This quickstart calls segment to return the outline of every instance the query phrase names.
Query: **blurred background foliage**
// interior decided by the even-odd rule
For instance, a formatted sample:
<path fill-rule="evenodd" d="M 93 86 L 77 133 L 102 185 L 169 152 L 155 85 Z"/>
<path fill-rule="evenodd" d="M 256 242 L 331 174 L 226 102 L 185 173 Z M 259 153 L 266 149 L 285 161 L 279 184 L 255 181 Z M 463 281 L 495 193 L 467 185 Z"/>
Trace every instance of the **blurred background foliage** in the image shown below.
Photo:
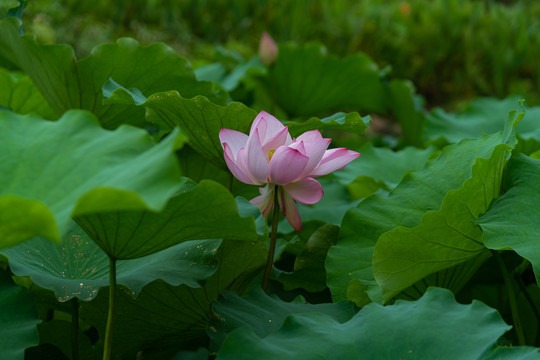
<path fill-rule="evenodd" d="M 343 56 L 363 52 L 369 55 L 380 67 L 390 71 L 393 77 L 411 79 L 416 86 L 418 93 L 426 98 L 428 107 L 437 106 L 455 109 L 456 105 L 478 96 L 492 96 L 503 98 L 511 94 L 525 95 L 530 105 L 540 103 L 540 2 L 533 0 L 510 1 L 480 0 L 414 0 L 402 1 L 368 0 L 359 1 L 347 0 L 336 1 L 314 0 L 181 0 L 123 0 L 112 2 L 103 0 L 30 1 L 25 11 L 25 32 L 35 34 L 41 43 L 66 43 L 73 46 L 79 58 L 88 55 L 93 47 L 100 43 L 113 41 L 122 36 L 134 37 L 143 44 L 161 41 L 166 43 L 191 61 L 195 67 L 223 59 L 224 48 L 238 57 L 248 58 L 256 52 L 261 33 L 267 30 L 278 43 L 318 41 L 325 45 L 332 54 Z"/>

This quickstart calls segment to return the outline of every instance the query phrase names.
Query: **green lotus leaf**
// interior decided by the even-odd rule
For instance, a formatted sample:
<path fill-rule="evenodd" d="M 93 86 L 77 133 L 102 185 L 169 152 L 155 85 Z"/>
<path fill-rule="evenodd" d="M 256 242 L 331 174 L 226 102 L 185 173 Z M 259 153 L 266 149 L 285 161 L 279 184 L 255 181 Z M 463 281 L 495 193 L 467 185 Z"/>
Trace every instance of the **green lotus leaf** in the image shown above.
<path fill-rule="evenodd" d="M 34 300 L 28 291 L 22 287 L 13 283 L 8 272 L 0 269 L 0 322 L 2 325 L 0 328 L 0 347 L 2 350 L 2 359 L 11 360 L 20 360 L 24 359 L 25 349 L 38 344 L 38 334 L 36 325 L 41 321 L 37 316 Z"/>
<path fill-rule="evenodd" d="M 352 184 L 357 180 L 361 180 L 365 177 L 373 178 L 377 182 L 383 182 L 379 185 L 387 190 L 394 189 L 408 171 L 420 170 L 424 167 L 431 155 L 435 152 L 436 148 L 430 147 L 422 150 L 412 147 L 408 147 L 399 151 L 395 152 L 387 148 L 381 148 L 375 147 L 371 144 L 367 144 L 357 149 L 363 156 L 349 164 L 343 169 L 334 173 L 334 174 L 341 184 L 346 185 Z"/>
<path fill-rule="evenodd" d="M 10 269 L 18 276 L 30 276 L 33 282 L 39 286 L 54 291 L 58 301 L 65 302 L 75 297 L 84 301 L 91 301 L 97 294 L 99 288 L 109 284 L 109 258 L 76 223 L 72 222 L 62 244 L 55 244 L 42 238 L 36 238 L 0 252 L 9 258 Z M 126 261 L 120 260 L 116 262 L 117 270 L 117 283 L 126 286 L 135 297 L 145 285 L 157 279 L 161 279 L 174 286 L 185 284 L 192 287 L 197 287 L 215 271 L 215 253 L 220 241 L 216 239 L 184 243 L 139 259 Z"/>
<path fill-rule="evenodd" d="M 279 55 L 274 65 L 269 69 L 268 78 L 270 92 L 275 99 L 276 103 L 292 117 L 317 115 L 335 110 L 351 109 L 369 112 L 385 112 L 388 106 L 388 90 L 381 78 L 380 71 L 377 66 L 367 55 L 360 53 L 342 59 L 327 54 L 324 47 L 315 43 L 302 46 L 297 46 L 290 44 L 279 45 Z"/>
<path fill-rule="evenodd" d="M 139 89 L 127 89 L 118 83 L 108 82 L 107 87 L 107 94 L 111 94 L 105 101 L 113 103 L 138 105 L 146 107 L 152 111 L 147 120 L 155 123 L 162 129 L 167 131 L 178 125 L 188 137 L 190 146 L 221 169 L 227 169 L 223 156 L 223 151 L 219 139 L 219 133 L 222 128 L 233 129 L 247 134 L 257 113 L 239 102 L 232 102 L 225 106 L 218 105 L 201 96 L 197 96 L 191 99 L 187 99 L 175 91 L 156 93 L 147 98 L 145 102 Z M 349 131 L 360 135 L 364 133 L 370 122 L 370 116 L 362 118 L 356 113 L 337 113 L 324 119 L 312 118 L 305 122 L 286 122 L 292 135 L 296 136 L 307 131 L 317 129 L 321 130 L 326 129 Z"/>
<path fill-rule="evenodd" d="M 304 122 L 299 122 L 289 121 L 284 123 L 289 129 L 292 136 L 298 136 L 307 131 L 316 130 L 338 130 L 345 131 L 359 135 L 363 135 L 370 123 L 372 117 L 368 116 L 362 117 L 356 112 L 350 113 L 344 113 L 340 112 L 321 119 L 313 117 Z"/>
<path fill-rule="evenodd" d="M 0 68 L 0 108 L 3 107 L 20 114 L 33 114 L 48 119 L 57 119 L 56 115 L 39 91 L 32 82 L 29 77 L 25 75 L 12 73 L 4 69 Z"/>
<path fill-rule="evenodd" d="M 143 105 L 154 111 L 152 119 L 163 129 L 171 129 L 178 125 L 189 138 L 189 143 L 195 150 L 221 168 L 226 169 L 226 165 L 223 156 L 223 150 L 219 138 L 219 133 L 222 128 L 226 128 L 248 133 L 252 123 L 257 115 L 255 111 L 238 102 L 232 102 L 225 106 L 218 105 L 211 102 L 203 96 L 197 96 L 191 99 L 184 98 L 176 91 L 153 94 Z"/>
<path fill-rule="evenodd" d="M 476 221 L 483 230 L 484 243 L 487 248 L 500 250 L 512 249 L 531 262 L 537 281 L 540 277 L 540 247 L 536 235 L 540 229 L 540 211 L 537 206 L 540 196 L 538 185 L 540 178 L 540 160 L 532 159 L 522 154 L 518 154 L 509 161 L 507 173 L 505 180 L 507 191 L 495 201 L 490 209 Z"/>
<path fill-rule="evenodd" d="M 504 144 L 500 146 L 496 146 L 488 159 L 478 158 L 472 168 L 472 176 L 466 180 L 461 188 L 449 191 L 444 198 L 440 210 L 426 212 L 419 225 L 413 228 L 400 226 L 381 235 L 376 243 L 373 256 L 373 271 L 377 282 L 382 287 L 384 296 L 387 300 L 418 281 L 429 275 L 468 261 L 477 261 L 481 264 L 490 253 L 482 243 L 482 230 L 472 222 L 486 211 L 492 200 L 498 196 L 506 158 L 513 146 Z M 460 277 L 466 281 L 473 274 L 460 272 Z M 454 284 L 461 283 L 453 280 Z M 472 267 L 473 272 L 477 267 Z"/>
<path fill-rule="evenodd" d="M 340 225 L 345 214 L 350 208 L 354 207 L 359 203 L 351 198 L 346 188 L 341 185 L 333 175 L 317 179 L 322 185 L 324 192 L 323 198 L 317 203 L 313 205 L 296 204 L 303 221 L 316 220 L 321 220 L 333 225 Z M 285 233 L 294 230 L 287 221 L 283 221 L 280 225 L 280 230 Z"/>
<path fill-rule="evenodd" d="M 102 211 L 150 209 L 160 211 L 179 187 L 179 171 L 173 150 L 175 133 L 157 145 L 145 131 L 125 126 L 113 131 L 108 131 L 101 128 L 94 117 L 87 112 L 74 110 L 65 113 L 57 122 L 46 121 L 30 115 L 24 116 L 0 110 L 0 248 L 6 248 L 39 235 L 53 241 L 59 241 L 66 230 L 72 216 Z"/>
<path fill-rule="evenodd" d="M 383 285 L 387 296 L 391 296 L 398 287 L 402 290 L 418 281 L 421 273 L 427 276 L 429 271 L 436 272 L 435 268 L 429 268 L 429 258 L 424 264 L 421 256 L 425 256 L 432 245 L 428 237 L 422 250 L 410 248 L 406 242 L 395 245 L 402 232 L 417 226 L 423 221 L 427 222 L 418 231 L 426 225 L 431 225 L 440 237 L 446 237 L 439 241 L 450 241 L 456 236 L 480 236 L 479 229 L 472 229 L 472 215 L 478 216 L 487 205 L 483 203 L 475 203 L 471 210 L 472 214 L 467 209 L 468 201 L 489 200 L 498 194 L 506 153 L 515 142 L 514 127 L 524 115 L 511 113 L 504 132 L 475 139 L 469 139 L 445 148 L 439 157 L 428 161 L 426 167 L 419 171 L 407 173 L 401 182 L 388 196 L 374 195 L 361 202 L 357 207 L 348 211 L 343 220 L 337 245 L 330 248 L 326 261 L 328 278 L 327 282 L 335 300 L 348 299 L 356 302 L 358 306 L 364 305 L 366 300 L 364 289 L 371 299 L 379 302 L 383 301 L 382 293 L 373 273 L 373 260 L 374 250 L 382 234 L 395 229 L 381 249 L 389 249 L 390 242 L 402 256 L 393 263 L 405 266 L 406 261 L 419 261 L 418 273 L 404 278 L 400 286 L 392 287 L 389 282 Z M 381 265 L 387 255 L 377 254 L 379 279 L 391 273 L 399 277 L 395 269 L 387 270 Z M 448 253 L 452 251 L 452 246 L 445 249 L 442 243 L 436 250 L 441 252 L 430 251 L 435 256 L 448 257 Z M 452 213 L 454 209 L 457 214 L 453 223 L 446 224 L 445 217 L 448 212 Z M 471 242 L 477 255 L 486 249 L 467 238 L 466 243 Z M 455 263 L 446 262 L 447 267 L 463 262 L 467 258 L 461 257 Z M 483 179 L 481 175 L 492 174 L 492 179 Z M 477 196 L 477 192 L 485 194 L 485 198 Z M 414 257 L 417 251 L 422 251 L 422 255 Z M 411 238 L 420 238 L 415 234 L 411 234 Z M 472 190 L 474 196 L 469 195 Z"/>
<path fill-rule="evenodd" d="M 0 39 L 0 48 L 2 48 L 2 56 L 8 61 L 16 65 L 28 75 L 58 116 L 62 114 L 67 110 L 81 108 L 79 88 L 79 81 L 76 68 L 76 61 L 73 49 L 66 45 L 39 45 L 33 37 L 28 35 L 19 36 L 20 20 L 13 17 L 0 20 L 0 31 L 3 35 Z"/>
<path fill-rule="evenodd" d="M 145 124 L 145 109 L 119 103 L 113 104 L 103 102 L 102 88 L 110 78 L 128 88 L 135 88 L 147 95 L 162 91 L 175 90 L 188 98 L 198 95 L 203 95 L 220 104 L 224 104 L 227 98 L 226 93 L 212 83 L 206 82 L 198 82 L 187 60 L 180 57 L 167 45 L 159 43 L 141 47 L 135 39 L 123 38 L 112 44 L 103 44 L 96 47 L 88 58 L 77 61 L 72 48 L 66 45 L 41 45 L 31 36 L 19 36 L 18 31 L 20 20 L 14 18 L 0 19 L 0 31 L 3 35 L 0 42 L 4 57 L 22 69 L 30 78 L 56 113 L 60 115 L 70 109 L 85 109 L 95 113 L 101 124 L 107 128 L 115 128 L 124 123 L 139 125 Z"/>
<path fill-rule="evenodd" d="M 424 126 L 426 119 L 423 108 L 423 104 L 415 94 L 415 89 L 413 83 L 408 80 L 392 80 L 389 85 L 391 97 L 390 106 L 394 115 L 400 123 L 404 141 L 408 145 L 423 147 L 424 130 Z"/>
<path fill-rule="evenodd" d="M 433 140 L 442 137 L 451 142 L 457 142 L 465 138 L 478 137 L 484 134 L 494 133 L 504 126 L 505 120 L 504 114 L 511 110 L 516 109 L 516 105 L 521 98 L 516 96 L 512 96 L 502 100 L 491 98 L 477 98 L 470 102 L 462 113 L 448 113 L 440 108 L 436 108 L 426 115 L 428 120 L 425 126 L 426 140 Z M 519 135 L 524 139 L 535 139 L 540 141 L 540 107 L 531 107 L 527 109 L 527 113 L 517 130 Z"/>
<path fill-rule="evenodd" d="M 216 256 L 219 265 L 215 273 L 208 279 L 203 287 L 193 288 L 186 285 L 173 286 L 161 281 L 155 281 L 145 286 L 135 299 L 129 291 L 117 291 L 117 307 L 115 325 L 113 332 L 113 355 L 135 353 L 140 349 L 160 349 L 168 347 L 172 350 L 194 350 L 203 345 L 207 345 L 208 340 L 205 329 L 213 315 L 211 305 L 223 290 L 239 291 L 244 290 L 264 266 L 268 250 L 263 242 L 255 242 L 224 240 L 218 250 Z M 102 288 L 95 300 L 81 304 L 81 317 L 87 322 L 97 328 L 102 337 L 105 333 L 105 326 L 107 319 L 108 297 L 108 288 Z M 168 358 L 173 357 L 174 351 Z"/>
<path fill-rule="evenodd" d="M 191 181 L 184 179 L 182 186 L 179 190 L 179 194 L 171 198 L 164 210 L 158 213 L 144 210 L 138 211 L 103 212 L 80 216 L 75 219 L 90 237 L 104 250 L 107 255 L 115 259 L 132 259 L 145 256 L 185 241 L 201 239 L 224 238 L 240 240 L 257 240 L 254 217 L 243 218 L 239 216 L 237 204 L 233 196 L 221 185 L 209 180 L 204 180 L 198 185 Z"/>
<path fill-rule="evenodd" d="M 438 288 L 430 288 L 422 298 L 416 302 L 398 301 L 393 305 L 384 307 L 377 304 L 369 304 L 362 309 L 349 321 L 341 323 L 328 314 L 318 313 L 293 314 L 287 317 L 280 329 L 265 336 L 258 333 L 248 326 L 241 327 L 230 333 L 218 353 L 217 360 L 270 359 L 288 358 L 319 359 L 433 359 L 448 360 L 493 359 L 495 353 L 505 358 L 506 354 L 518 355 L 535 359 L 540 358 L 537 349 L 525 347 L 510 351 L 494 346 L 499 336 L 509 329 L 496 311 L 480 302 L 474 301 L 468 305 L 456 303 L 450 291 Z"/>
<path fill-rule="evenodd" d="M 248 75 L 248 73 L 256 72 L 261 73 L 266 73 L 267 70 L 262 63 L 258 56 L 254 56 L 247 61 L 243 61 L 236 65 L 232 71 L 228 74 L 224 65 L 220 62 L 197 68 L 195 72 L 197 79 L 219 83 L 224 89 L 230 92 L 236 89 L 242 80 L 244 80 Z"/>
<path fill-rule="evenodd" d="M 219 300 L 212 305 L 213 309 L 216 314 L 207 331 L 213 343 L 212 346 L 219 348 L 229 333 L 242 326 L 248 326 L 260 337 L 264 337 L 280 329 L 286 317 L 292 314 L 311 313 L 323 313 L 328 315 L 339 323 L 343 323 L 349 320 L 355 314 L 353 303 L 347 302 L 332 304 L 321 304 L 313 305 L 308 303 L 301 297 L 297 298 L 291 303 L 285 302 L 274 296 L 270 296 L 264 293 L 260 287 L 251 288 L 242 298 L 235 293 L 227 292 L 223 293 Z"/>
<path fill-rule="evenodd" d="M 487 351 L 480 360 L 536 360 L 540 358 L 538 349 L 537 348 L 521 346 L 520 347 L 494 346 L 491 350 Z"/>
<path fill-rule="evenodd" d="M 118 102 L 107 101 L 103 87 L 111 80 L 117 82 L 130 89 L 136 88 L 140 99 L 144 94 L 148 95 L 163 91 L 176 90 L 186 98 L 202 95 L 220 104 L 226 104 L 226 93 L 208 82 L 198 82 L 187 60 L 178 56 L 174 50 L 162 43 L 157 43 L 146 46 L 141 46 L 134 39 L 122 38 L 111 44 L 102 44 L 93 49 L 89 57 L 78 62 L 79 76 L 82 83 L 82 108 L 92 110 L 105 128 L 114 128 L 128 119 L 130 123 L 144 122 L 145 116 L 145 109 Z"/>

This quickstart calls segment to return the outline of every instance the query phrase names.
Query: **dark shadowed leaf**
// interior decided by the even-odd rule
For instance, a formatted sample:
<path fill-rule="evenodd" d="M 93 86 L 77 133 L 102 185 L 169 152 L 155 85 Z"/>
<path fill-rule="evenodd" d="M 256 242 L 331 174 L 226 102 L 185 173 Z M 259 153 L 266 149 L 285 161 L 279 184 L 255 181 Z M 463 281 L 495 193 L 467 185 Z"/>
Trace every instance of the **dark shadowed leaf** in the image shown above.
<path fill-rule="evenodd" d="M 135 300 L 129 291 L 118 291 L 116 319 L 114 333 L 113 354 L 133 354 L 139 349 L 152 349 L 170 346 L 174 349 L 194 350 L 208 342 L 205 330 L 212 316 L 211 303 L 216 300 L 223 290 L 242 291 L 262 269 L 266 259 L 267 249 L 263 242 L 227 241 L 222 242 L 217 254 L 219 267 L 202 288 L 192 288 L 185 285 L 172 286 L 162 281 L 155 281 L 144 287 Z M 102 337 L 105 332 L 105 326 L 107 318 L 108 288 L 102 288 L 96 299 L 81 306 L 81 315 L 84 320 L 97 328 Z"/>
<path fill-rule="evenodd" d="M 433 359 L 448 360 L 493 359 L 494 353 L 501 356 L 506 355 L 507 349 L 494 347 L 497 338 L 509 329 L 496 311 L 480 302 L 476 301 L 469 305 L 463 305 L 456 302 L 451 292 L 438 288 L 430 288 L 422 298 L 416 302 L 398 301 L 393 305 L 385 307 L 377 304 L 367 305 L 350 320 L 344 323 L 340 323 L 330 315 L 320 313 L 296 314 L 287 317 L 280 329 L 266 336 L 257 333 L 248 326 L 241 327 L 229 334 L 218 354 L 218 360 L 277 359 L 301 358 L 306 359 L 389 359 Z M 518 351 L 510 350 L 513 355 L 528 356 L 532 359 L 540 359 L 540 354 L 531 355 L 538 349 L 517 347 Z"/>
<path fill-rule="evenodd" d="M 24 288 L 14 284 L 10 277 L 8 272 L 0 269 L 0 344 L 2 359 L 9 360 L 24 360 L 25 349 L 38 344 L 38 334 L 36 325 L 41 321 L 37 316 L 34 300 L 28 291 Z"/>
<path fill-rule="evenodd" d="M 304 248 L 295 258 L 293 272 L 288 273 L 284 272 L 280 273 L 279 280 L 284 286 L 284 290 L 290 290 L 298 288 L 302 288 L 308 291 L 313 292 L 323 291 L 326 287 L 326 270 L 324 265 L 328 249 L 336 243 L 339 233 L 339 227 L 331 224 L 325 224 L 319 228 L 311 235 Z"/>
<path fill-rule="evenodd" d="M 320 304 L 314 305 L 307 303 L 301 296 L 291 303 L 285 302 L 274 296 L 270 296 L 264 293 L 261 288 L 256 286 L 248 291 L 246 295 L 241 297 L 235 293 L 225 292 L 213 306 L 215 317 L 211 322 L 207 332 L 212 340 L 214 346 L 220 347 L 228 334 L 239 327 L 247 326 L 260 337 L 265 337 L 281 328 L 286 317 L 292 314 L 313 313 L 325 313 L 341 324 L 349 320 L 354 314 L 354 307 L 352 303 L 346 302 L 331 304 Z"/>

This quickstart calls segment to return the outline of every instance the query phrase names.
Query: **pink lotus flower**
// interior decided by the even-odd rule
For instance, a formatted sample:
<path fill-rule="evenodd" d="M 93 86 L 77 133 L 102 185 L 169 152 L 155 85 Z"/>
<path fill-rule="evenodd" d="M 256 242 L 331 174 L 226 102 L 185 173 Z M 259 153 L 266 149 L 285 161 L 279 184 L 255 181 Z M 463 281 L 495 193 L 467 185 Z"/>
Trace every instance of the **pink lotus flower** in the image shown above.
<path fill-rule="evenodd" d="M 274 206 L 274 197 L 277 193 L 279 206 L 290 224 L 296 231 L 301 231 L 301 220 L 298 210 L 294 201 L 308 205 L 317 203 L 323 197 L 323 188 L 315 178 L 343 168 L 361 154 L 344 148 L 327 149 L 332 139 L 324 138 L 318 130 L 309 131 L 301 135 L 297 139 L 292 139 L 286 126 L 273 116 L 265 112 L 261 111 L 254 120 L 249 135 L 230 129 L 221 129 L 219 136 L 224 152 L 224 157 L 229 169 L 236 178 L 247 184 L 260 185 L 267 184 L 264 188 L 259 189 L 260 195 L 249 201 L 259 208 L 264 217 L 268 217 Z"/>
<path fill-rule="evenodd" d="M 264 65 L 268 66 L 275 62 L 278 54 L 278 48 L 275 42 L 271 36 L 267 32 L 263 32 L 259 45 L 258 53 L 261 60 Z"/>

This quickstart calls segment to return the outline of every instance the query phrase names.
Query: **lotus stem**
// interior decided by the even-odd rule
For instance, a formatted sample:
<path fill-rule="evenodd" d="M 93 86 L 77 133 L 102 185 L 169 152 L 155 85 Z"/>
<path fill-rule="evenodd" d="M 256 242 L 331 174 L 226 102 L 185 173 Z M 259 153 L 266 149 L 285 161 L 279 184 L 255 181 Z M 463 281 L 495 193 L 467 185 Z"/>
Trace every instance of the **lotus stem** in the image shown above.
<path fill-rule="evenodd" d="M 79 305 L 78 298 L 74 297 L 71 301 L 72 308 L 71 317 L 71 329 L 72 351 L 72 360 L 79 360 L 79 347 L 78 343 L 79 321 Z"/>
<path fill-rule="evenodd" d="M 521 323 L 519 316 L 519 314 L 514 286 L 511 277 L 505 264 L 503 259 L 498 251 L 493 251 L 493 253 L 501 271 L 504 280 L 508 295 L 514 327 L 518 341 L 519 346 L 525 346 L 526 342 Z"/>
<path fill-rule="evenodd" d="M 110 263 L 109 286 L 109 305 L 107 322 L 104 343 L 104 347 L 103 360 L 110 360 L 111 356 L 112 342 L 112 338 L 113 322 L 115 313 L 116 293 L 116 259 L 109 256 Z"/>
<path fill-rule="evenodd" d="M 262 283 L 262 288 L 266 293 L 267 289 L 270 275 L 272 269 L 276 245 L 277 231 L 279 216 L 278 188 L 276 187 L 274 197 L 274 202 L 272 224 L 270 238 L 269 251 Z"/>

